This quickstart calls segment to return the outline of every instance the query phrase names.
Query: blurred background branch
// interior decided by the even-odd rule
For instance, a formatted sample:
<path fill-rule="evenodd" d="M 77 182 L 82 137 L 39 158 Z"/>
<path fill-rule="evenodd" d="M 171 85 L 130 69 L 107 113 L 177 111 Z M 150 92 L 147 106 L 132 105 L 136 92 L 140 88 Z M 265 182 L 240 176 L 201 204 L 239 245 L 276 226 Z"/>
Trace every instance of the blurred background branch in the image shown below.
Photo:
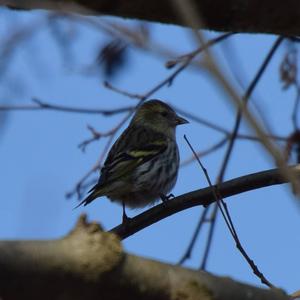
<path fill-rule="evenodd" d="M 246 2 L 235 0 L 215 0 L 212 5 L 211 1 L 207 0 L 196 0 L 195 5 L 197 12 L 201 16 L 205 24 L 203 29 L 207 29 L 221 31 L 246 32 L 253 33 L 269 33 L 285 35 L 299 35 L 300 21 L 300 5 L 298 1 L 288 0 L 284 2 L 271 0 L 251 1 Z M 135 0 L 129 2 L 125 0 L 117 1 L 106 0 L 98 1 L 73 1 L 65 0 L 61 1 L 51 0 L 1 0 L 0 5 L 16 9 L 49 9 L 64 12 L 74 12 L 91 15 L 107 15 L 144 20 L 149 21 L 186 25 L 173 9 L 172 1 L 166 0 L 160 1 L 159 3 L 151 1 Z"/>

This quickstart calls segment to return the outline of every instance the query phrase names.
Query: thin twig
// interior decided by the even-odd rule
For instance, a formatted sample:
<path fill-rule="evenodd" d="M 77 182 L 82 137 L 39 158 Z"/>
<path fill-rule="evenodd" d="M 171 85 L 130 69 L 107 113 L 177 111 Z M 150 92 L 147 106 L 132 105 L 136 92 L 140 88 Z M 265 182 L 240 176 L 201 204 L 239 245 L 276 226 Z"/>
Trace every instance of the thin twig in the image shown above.
<path fill-rule="evenodd" d="M 178 64 L 179 63 L 183 63 L 185 64 L 188 60 L 188 63 L 193 59 L 199 54 L 204 51 L 208 48 L 218 43 L 231 36 L 236 33 L 231 32 L 233 33 L 227 33 L 220 35 L 219 36 L 208 41 L 202 46 L 195 50 L 191 52 L 180 56 L 175 59 L 170 60 L 166 62 L 165 66 L 168 68 L 172 68 Z"/>
<path fill-rule="evenodd" d="M 85 181 L 95 172 L 99 169 L 99 164 L 97 161 L 88 172 L 83 176 L 82 177 L 76 184 L 74 189 L 66 193 L 65 197 L 68 198 L 72 197 L 75 194 L 77 194 L 78 199 L 81 199 L 82 197 L 82 186 L 83 186 Z"/>
<path fill-rule="evenodd" d="M 199 236 L 199 234 L 203 224 L 206 222 L 206 216 L 208 212 L 209 208 L 210 207 L 205 207 L 201 214 L 201 215 L 199 219 L 193 235 L 187 248 L 180 259 L 178 263 L 178 265 L 182 265 L 185 261 L 191 257 L 191 254 L 194 247 L 197 239 Z"/>
<path fill-rule="evenodd" d="M 294 131 L 297 131 L 299 127 L 298 124 L 298 111 L 300 100 L 300 87 L 296 82 L 295 84 L 296 92 L 296 96 L 294 105 L 292 115 L 292 122 L 294 127 Z"/>
<path fill-rule="evenodd" d="M 101 114 L 105 116 L 109 116 L 122 113 L 127 112 L 133 109 L 133 106 L 128 106 L 120 108 L 108 110 L 103 109 L 83 108 L 79 108 L 73 107 L 54 104 L 48 103 L 35 98 L 31 100 L 36 104 L 30 105 L 31 104 L 25 105 L 0 105 L 0 111 L 15 110 L 23 111 L 46 110 L 50 110 L 69 113 L 92 114 Z"/>
<path fill-rule="evenodd" d="M 217 185 L 215 186 L 214 187 L 211 181 L 207 170 L 202 163 L 196 153 L 191 144 L 187 138 L 185 134 L 184 137 L 184 138 L 191 150 L 194 155 L 196 160 L 200 166 L 205 176 L 210 188 L 212 188 L 212 192 L 215 200 L 223 216 L 228 228 L 232 235 L 236 234 L 235 233 L 233 227 L 234 226 L 231 226 L 230 222 L 227 217 L 223 211 L 223 209 L 220 203 L 222 200 L 221 196 L 218 194 L 217 189 Z"/>
<path fill-rule="evenodd" d="M 210 224 L 207 237 L 205 248 L 203 255 L 201 264 L 200 265 L 200 269 L 202 270 L 206 270 L 206 267 L 212 243 L 213 237 L 216 221 L 218 211 L 218 207 L 217 203 L 214 203 L 214 205 L 210 220 Z"/>
<path fill-rule="evenodd" d="M 114 128 L 108 131 L 103 133 L 99 132 L 91 126 L 89 125 L 87 125 L 88 130 L 91 132 L 92 136 L 91 138 L 85 140 L 78 145 L 78 146 L 83 152 L 87 149 L 86 148 L 90 143 L 100 139 L 101 138 L 105 137 L 109 137 L 114 133 L 116 129 Z"/>
<path fill-rule="evenodd" d="M 200 160 L 188 139 L 187 139 L 186 135 L 183 136 L 194 155 L 201 168 L 203 171 L 209 185 L 212 190 L 213 195 L 217 205 L 221 212 L 228 229 L 230 233 L 236 244 L 236 246 L 251 268 L 254 274 L 259 278 L 260 278 L 261 282 L 271 288 L 276 287 L 268 280 L 266 278 L 261 271 L 260 271 L 255 263 L 249 256 L 242 245 L 237 234 L 236 230 L 226 204 L 223 200 L 221 195 L 218 189 L 217 185 L 213 186 L 210 179 L 207 169 L 203 165 Z"/>
<path fill-rule="evenodd" d="M 137 98 L 141 100 L 145 100 L 161 88 L 166 85 L 170 86 L 173 82 L 177 75 L 182 72 L 199 53 L 205 50 L 211 46 L 227 38 L 233 34 L 234 33 L 227 33 L 225 34 L 220 36 L 209 41 L 201 47 L 198 49 L 186 55 L 186 58 L 182 63 L 176 70 L 155 86 L 148 92 L 143 95 L 135 94 L 131 94 L 120 90 L 116 88 L 115 88 L 107 82 L 104 83 L 106 87 L 119 93 L 131 98 Z"/>
<path fill-rule="evenodd" d="M 144 95 L 140 94 L 136 94 L 130 93 L 124 90 L 118 88 L 114 86 L 109 82 L 108 81 L 104 81 L 103 85 L 108 89 L 119 94 L 127 97 L 132 99 L 136 99 L 140 100 L 144 98 Z"/>
<path fill-rule="evenodd" d="M 132 112 L 130 111 L 117 125 L 108 132 L 102 134 L 96 131 L 94 128 L 90 127 L 89 129 L 92 133 L 93 137 L 92 138 L 85 141 L 80 144 L 81 148 L 85 150 L 87 144 L 88 144 L 92 141 L 96 140 L 105 135 L 105 137 L 109 137 L 109 138 L 95 165 L 86 173 L 86 175 L 81 178 L 76 184 L 74 189 L 67 193 L 67 197 L 72 197 L 76 192 L 79 200 L 80 200 L 82 195 L 81 190 L 80 190 L 82 186 L 84 186 L 85 181 L 97 170 L 101 168 L 100 167 L 104 158 L 104 157 L 110 146 L 114 137 L 117 132 L 124 124 L 130 117 Z"/>
<path fill-rule="evenodd" d="M 203 157 L 214 152 L 219 149 L 225 145 L 228 139 L 226 136 L 219 141 L 208 148 L 204 150 L 198 151 L 197 154 L 198 157 Z M 193 156 L 187 159 L 180 164 L 180 167 L 184 167 L 186 166 L 195 160 L 194 155 Z"/>

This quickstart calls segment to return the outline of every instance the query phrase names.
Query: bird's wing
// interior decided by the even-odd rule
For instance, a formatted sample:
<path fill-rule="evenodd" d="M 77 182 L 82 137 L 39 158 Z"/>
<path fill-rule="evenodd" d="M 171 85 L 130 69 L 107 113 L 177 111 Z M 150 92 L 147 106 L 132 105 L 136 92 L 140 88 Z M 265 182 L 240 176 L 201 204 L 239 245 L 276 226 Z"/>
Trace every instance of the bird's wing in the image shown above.
<path fill-rule="evenodd" d="M 128 176 L 139 166 L 143 164 L 162 153 L 166 150 L 168 145 L 166 137 L 149 129 L 141 128 L 132 128 L 128 127 L 115 143 L 109 153 L 101 172 L 101 176 L 97 184 L 102 186 L 117 180 L 120 178 Z"/>

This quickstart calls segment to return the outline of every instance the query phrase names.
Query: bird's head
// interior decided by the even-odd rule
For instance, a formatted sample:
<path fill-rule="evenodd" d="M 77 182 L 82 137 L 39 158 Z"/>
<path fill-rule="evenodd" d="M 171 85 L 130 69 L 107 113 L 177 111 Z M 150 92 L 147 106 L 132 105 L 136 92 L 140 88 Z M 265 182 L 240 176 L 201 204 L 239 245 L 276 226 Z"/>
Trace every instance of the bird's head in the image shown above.
<path fill-rule="evenodd" d="M 142 105 L 138 108 L 132 121 L 133 123 L 138 124 L 145 126 L 150 127 L 155 130 L 165 133 L 169 135 L 174 135 L 176 126 L 188 123 L 187 120 L 177 115 L 175 111 L 171 107 L 165 103 L 159 100 L 149 100 Z"/>

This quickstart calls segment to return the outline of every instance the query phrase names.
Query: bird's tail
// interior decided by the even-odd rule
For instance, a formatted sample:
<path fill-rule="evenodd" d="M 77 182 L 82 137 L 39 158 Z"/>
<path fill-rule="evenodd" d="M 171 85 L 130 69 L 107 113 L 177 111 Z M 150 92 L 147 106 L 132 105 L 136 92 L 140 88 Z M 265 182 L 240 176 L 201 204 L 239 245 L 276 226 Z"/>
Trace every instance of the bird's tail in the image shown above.
<path fill-rule="evenodd" d="M 85 206 L 90 203 L 95 199 L 101 196 L 103 196 L 103 191 L 99 187 L 97 183 L 89 192 L 91 193 L 75 207 L 73 208 L 75 209 L 82 205 Z"/>

